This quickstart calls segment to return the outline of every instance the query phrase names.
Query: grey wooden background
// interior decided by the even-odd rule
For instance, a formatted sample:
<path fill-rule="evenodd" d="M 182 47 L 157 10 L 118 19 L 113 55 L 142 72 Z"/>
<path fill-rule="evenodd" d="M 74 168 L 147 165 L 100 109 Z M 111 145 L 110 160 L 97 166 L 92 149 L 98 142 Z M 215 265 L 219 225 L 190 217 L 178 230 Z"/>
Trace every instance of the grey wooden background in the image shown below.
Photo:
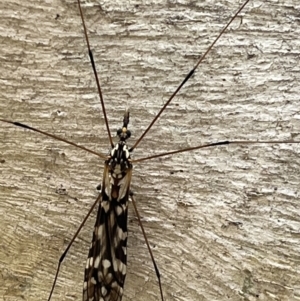
<path fill-rule="evenodd" d="M 208 149 L 150 161 L 135 166 L 132 187 L 160 270 L 166 300 L 300 300 L 300 256 L 299 185 L 300 145 L 275 145 L 231 146 Z M 135 158 L 170 150 L 222 140 L 293 139 L 300 141 L 299 101 L 300 7 L 297 0 L 252 1 L 213 50 L 194 76 L 166 111 L 135 152 Z M 0 128 L 0 278 L 0 300 L 46 300 L 51 287 L 58 259 L 96 197 L 96 186 L 101 182 L 103 162 L 96 157 L 40 135 L 1 123 Z M 152 1 L 89 1 L 83 5 L 105 98 L 111 130 L 115 132 L 120 127 L 125 106 L 131 108 L 131 128 L 133 135 L 129 145 L 138 138 L 157 112 L 238 7 L 241 1 L 190 1 L 186 0 Z M 37 1 L 5 0 L 0 2 L 0 84 L 0 118 L 22 122 L 60 136 L 106 154 L 109 146 L 92 73 L 88 59 L 76 2 L 59 0 Z M 160 300 L 156 279 L 146 246 L 130 203 L 129 222 L 128 271 L 123 300 Z M 66 258 L 52 300 L 81 300 L 83 273 L 96 211 L 88 221 Z"/>

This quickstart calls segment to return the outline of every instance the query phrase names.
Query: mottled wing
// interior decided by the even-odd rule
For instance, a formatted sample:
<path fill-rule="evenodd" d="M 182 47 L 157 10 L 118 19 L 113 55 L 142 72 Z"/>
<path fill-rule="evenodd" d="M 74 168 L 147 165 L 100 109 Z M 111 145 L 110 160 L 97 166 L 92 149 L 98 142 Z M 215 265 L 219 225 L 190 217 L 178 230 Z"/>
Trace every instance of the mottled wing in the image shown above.
<path fill-rule="evenodd" d="M 89 252 L 85 270 L 83 293 L 83 301 L 119 301 L 122 299 L 124 283 L 126 275 L 126 262 L 127 258 L 126 254 L 127 238 L 127 217 L 129 189 L 131 177 L 131 169 L 128 170 L 121 179 L 117 180 L 110 177 L 108 170 L 109 166 L 105 165 L 102 188 L 101 190 L 102 198 L 100 202 L 93 234 L 92 243 Z"/>

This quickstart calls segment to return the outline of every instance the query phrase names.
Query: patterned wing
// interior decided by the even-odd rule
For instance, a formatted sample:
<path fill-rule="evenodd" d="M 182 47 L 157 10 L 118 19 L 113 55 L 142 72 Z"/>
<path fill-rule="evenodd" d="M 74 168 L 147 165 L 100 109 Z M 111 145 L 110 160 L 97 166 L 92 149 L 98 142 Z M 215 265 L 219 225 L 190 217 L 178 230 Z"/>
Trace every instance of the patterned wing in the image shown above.
<path fill-rule="evenodd" d="M 89 252 L 85 270 L 83 293 L 83 301 L 119 301 L 122 299 L 124 283 L 126 275 L 126 262 L 127 258 L 126 254 L 127 238 L 127 216 L 129 189 L 131 177 L 131 168 L 121 178 L 115 179 L 109 173 L 109 168 L 106 163 L 104 171 L 102 190 L 101 189 L 102 199 L 100 202 L 93 234 L 92 243 Z"/>

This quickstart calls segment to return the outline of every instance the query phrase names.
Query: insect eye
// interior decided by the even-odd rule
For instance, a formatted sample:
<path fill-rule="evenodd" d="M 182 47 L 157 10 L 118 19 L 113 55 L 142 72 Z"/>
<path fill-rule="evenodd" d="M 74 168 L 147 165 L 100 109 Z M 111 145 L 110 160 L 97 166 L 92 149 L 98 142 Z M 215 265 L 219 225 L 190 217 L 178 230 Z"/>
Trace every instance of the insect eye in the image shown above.
<path fill-rule="evenodd" d="M 118 137 L 122 132 L 122 129 L 118 129 L 117 132 Z"/>
<path fill-rule="evenodd" d="M 130 138 L 131 134 L 131 131 L 127 130 L 126 135 L 127 133 L 127 138 Z"/>

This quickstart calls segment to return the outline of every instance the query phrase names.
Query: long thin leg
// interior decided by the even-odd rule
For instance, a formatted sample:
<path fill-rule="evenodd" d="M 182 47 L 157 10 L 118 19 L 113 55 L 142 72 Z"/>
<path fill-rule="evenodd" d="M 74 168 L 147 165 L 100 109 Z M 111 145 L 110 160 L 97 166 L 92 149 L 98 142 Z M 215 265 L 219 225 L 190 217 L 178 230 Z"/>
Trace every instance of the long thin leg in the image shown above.
<path fill-rule="evenodd" d="M 91 49 L 90 47 L 89 40 L 85 23 L 81 6 L 80 0 L 78 0 L 78 5 L 84 31 L 85 38 L 87 47 L 88 48 L 88 52 L 90 59 L 94 75 L 99 95 L 102 108 L 102 110 L 105 121 L 107 131 L 109 140 L 111 147 L 113 147 L 113 143 L 109 127 L 108 120 L 105 107 L 101 89 L 100 82 L 97 71 L 96 72 L 96 67 Z"/>
<path fill-rule="evenodd" d="M 3 122 L 17 126 L 23 128 L 33 131 L 52 138 L 56 140 L 61 141 L 67 144 L 69 144 L 85 151 L 93 154 L 101 158 L 105 159 L 108 157 L 98 152 L 95 152 L 83 146 L 81 146 L 75 143 L 65 139 L 53 134 L 48 133 L 44 131 L 29 126 L 21 123 L 19 122 L 15 122 L 4 119 L 0 119 L 1 122 Z"/>
<path fill-rule="evenodd" d="M 259 141 L 251 140 L 247 141 L 247 140 L 243 141 L 241 140 L 238 140 L 234 141 L 222 141 L 214 143 L 205 144 L 193 147 L 167 152 L 150 156 L 133 160 L 132 161 L 133 164 L 140 162 L 145 161 L 152 159 L 171 155 L 185 152 L 192 151 L 204 148 L 232 144 L 237 144 L 241 145 L 246 144 L 292 144 L 299 144 L 300 142 L 299 141 L 289 140 L 283 140 L 263 141 Z"/>
<path fill-rule="evenodd" d="M 156 275 L 158 280 L 160 291 L 161 296 L 161 300 L 164 301 L 164 299 L 162 289 L 160 274 L 154 258 L 152 251 L 150 246 L 144 229 L 139 213 L 137 209 L 136 203 L 133 197 L 133 193 L 131 191 L 130 196 L 130 198 L 132 201 L 136 215 L 144 237 L 148 250 L 150 254 L 151 259 L 153 263 Z"/>
<path fill-rule="evenodd" d="M 52 294 L 54 290 L 60 269 L 60 267 L 64 259 L 73 243 L 76 238 L 84 225 L 86 221 L 97 204 L 101 198 L 101 194 L 100 194 L 92 206 L 82 222 L 74 235 L 71 240 L 67 247 L 61 256 L 59 260 L 57 268 L 56 273 L 52 286 L 48 299 L 48 301 L 50 301 Z"/>
<path fill-rule="evenodd" d="M 234 15 L 222 30 L 205 52 L 198 61 L 192 70 L 188 73 L 184 79 L 175 91 L 161 109 L 141 136 L 136 142 L 132 148 L 131 147 L 131 151 L 136 148 L 141 141 L 157 120 L 160 116 L 162 113 L 181 89 L 184 85 L 194 73 L 198 67 L 205 58 L 206 56 L 224 33 L 230 25 L 234 20 L 240 13 L 244 8 L 250 0 L 246 0 L 248 1 L 245 1 Z"/>

